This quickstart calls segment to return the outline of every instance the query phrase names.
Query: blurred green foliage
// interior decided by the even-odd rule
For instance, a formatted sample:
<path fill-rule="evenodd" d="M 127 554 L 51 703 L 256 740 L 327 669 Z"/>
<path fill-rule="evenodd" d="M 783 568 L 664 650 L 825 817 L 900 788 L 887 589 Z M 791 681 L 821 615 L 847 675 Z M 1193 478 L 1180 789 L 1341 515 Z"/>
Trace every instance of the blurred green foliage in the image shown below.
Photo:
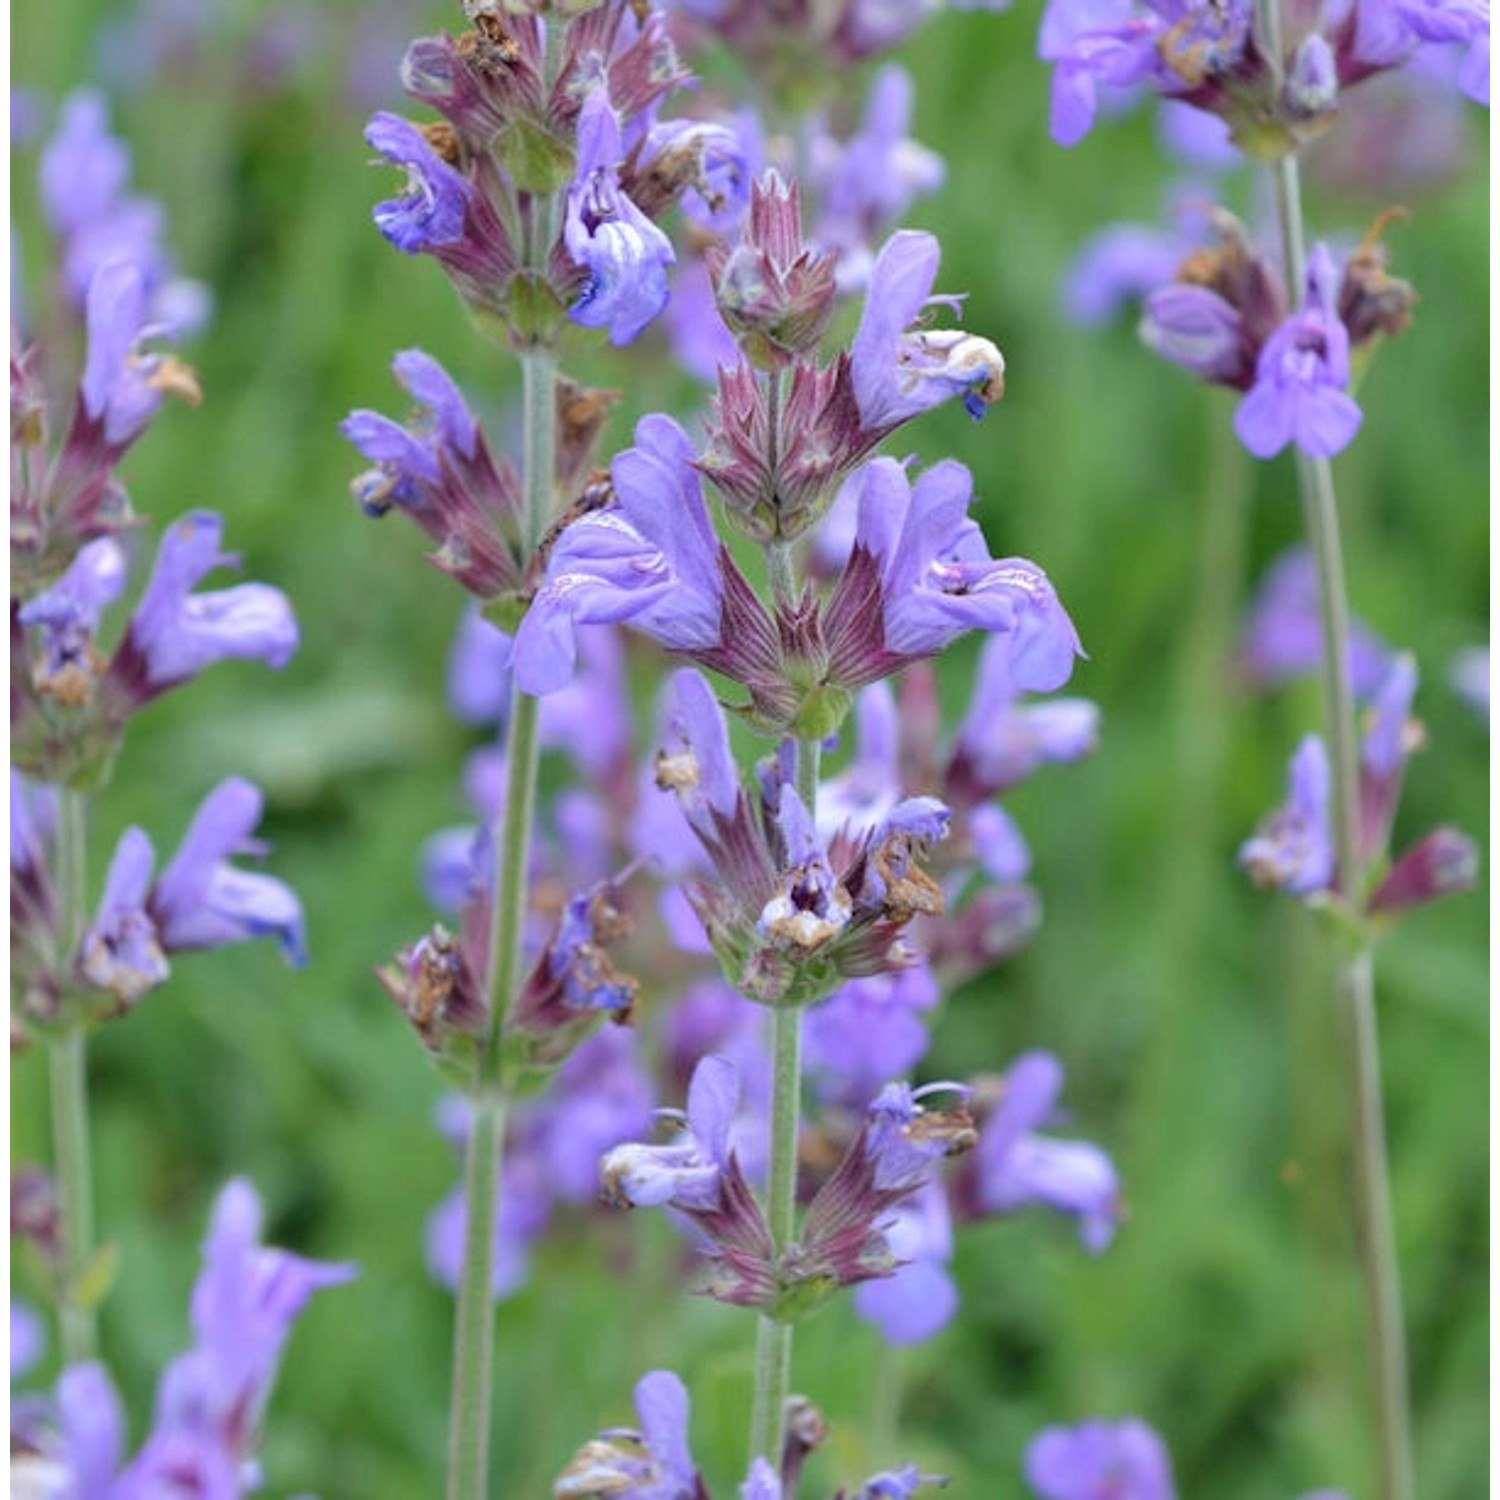
<path fill-rule="evenodd" d="M 1254 698 L 1235 685 L 1229 651 L 1247 588 L 1300 526 L 1290 461 L 1254 467 L 1227 436 L 1230 402 L 1147 355 L 1127 327 L 1082 333 L 1057 313 L 1058 274 L 1084 239 L 1111 218 L 1153 218 L 1170 175 L 1143 116 L 1110 124 L 1072 153 L 1051 144 L 1031 5 L 1010 14 L 942 14 L 903 52 L 918 81 L 915 135 L 947 156 L 948 185 L 913 215 L 943 238 L 942 288 L 968 290 L 965 325 L 998 338 L 1010 364 L 1008 399 L 978 428 L 950 408 L 908 429 L 923 458 L 952 454 L 973 468 L 992 544 L 1040 560 L 1057 583 L 1091 652 L 1074 685 L 1103 706 L 1103 747 L 1091 763 L 1043 773 L 1009 803 L 1032 841 L 1047 920 L 1028 952 L 951 1000 L 929 1065 L 938 1077 L 1046 1045 L 1065 1058 L 1076 1128 L 1116 1153 L 1131 1211 L 1115 1248 L 1094 1262 L 1045 1214 L 964 1231 L 958 1256 L 964 1315 L 934 1342 L 893 1361 L 842 1303 L 798 1335 L 796 1378 L 834 1424 L 816 1475 L 829 1485 L 910 1455 L 972 1496 L 1019 1495 L 1023 1446 L 1044 1422 L 1139 1413 L 1167 1436 L 1183 1495 L 1262 1500 L 1329 1484 L 1370 1494 L 1361 1330 L 1345 1174 L 1339 1053 L 1322 948 L 1300 910 L 1249 888 L 1233 866 L 1235 844 L 1281 795 L 1287 754 L 1319 717 L 1315 686 Z M 445 710 L 442 678 L 459 592 L 422 562 L 414 528 L 363 521 L 346 494 L 356 462 L 335 424 L 355 404 L 400 411 L 389 356 L 415 343 L 441 358 L 502 429 L 518 389 L 514 365 L 474 336 L 435 266 L 396 255 L 368 222 L 389 175 L 371 171 L 345 74 L 353 51 L 375 56 L 389 107 L 401 38 L 448 22 L 441 9 L 322 5 L 277 82 L 249 42 L 269 8 L 240 7 L 205 53 L 144 89 L 115 91 L 116 124 L 134 146 L 138 189 L 162 198 L 182 267 L 214 287 L 215 321 L 187 351 L 208 395 L 202 410 L 167 408 L 128 463 L 136 505 L 159 522 L 195 505 L 223 510 L 247 576 L 279 583 L 298 606 L 304 645 L 284 675 L 228 664 L 140 717 L 91 831 L 95 871 L 127 821 L 170 848 L 200 795 L 230 772 L 267 787 L 275 872 L 296 884 L 310 915 L 313 964 L 289 973 L 265 944 L 198 957 L 92 1049 L 100 1224 L 123 1252 L 103 1342 L 140 1431 L 157 1370 L 186 1340 L 186 1299 L 212 1194 L 229 1174 L 249 1174 L 268 1201 L 274 1241 L 363 1264 L 357 1284 L 319 1298 L 298 1330 L 271 1410 L 266 1465 L 273 1492 L 390 1500 L 437 1493 L 445 1439 L 450 1303 L 422 1267 L 422 1221 L 456 1173 L 431 1121 L 439 1086 L 369 970 L 431 920 L 414 879 L 420 841 L 460 813 L 457 772 L 470 740 Z M 1412 766 L 1398 838 L 1445 820 L 1485 833 L 1487 734 L 1444 681 L 1452 651 L 1487 635 L 1487 172 L 1477 113 L 1467 168 L 1391 234 L 1396 269 L 1422 291 L 1416 324 L 1364 383 L 1367 428 L 1338 467 L 1355 607 L 1418 658 L 1431 747 Z M 1384 945 L 1379 978 L 1390 1132 L 1424 1498 L 1462 1500 L 1482 1494 L 1486 1444 L 1486 901 L 1476 893 L 1415 916 Z M 726 1494 L 742 1472 L 752 1332 L 744 1314 L 681 1293 L 679 1260 L 665 1225 L 640 1215 L 550 1243 L 499 1324 L 497 1495 L 539 1495 L 585 1435 L 628 1418 L 629 1386 L 648 1367 L 670 1363 L 690 1380 L 698 1457 Z M 53 99 L 101 71 L 126 71 L 118 5 L 58 0 L 13 15 L 14 78 Z M 574 373 L 627 388 L 609 437 L 623 444 L 639 411 L 701 402 L 653 333 L 632 350 L 571 358 Z M 23 1054 L 14 1066 L 14 1159 L 46 1158 L 44 1059 Z M 26 295 L 40 296 L 48 261 L 34 206 L 34 150 L 13 158 Z M 1314 187 L 1313 230 L 1357 235 L 1383 203 Z M 943 681 L 956 706 L 973 652 L 959 650 Z M 900 1435 L 875 1419 L 900 1384 Z"/>

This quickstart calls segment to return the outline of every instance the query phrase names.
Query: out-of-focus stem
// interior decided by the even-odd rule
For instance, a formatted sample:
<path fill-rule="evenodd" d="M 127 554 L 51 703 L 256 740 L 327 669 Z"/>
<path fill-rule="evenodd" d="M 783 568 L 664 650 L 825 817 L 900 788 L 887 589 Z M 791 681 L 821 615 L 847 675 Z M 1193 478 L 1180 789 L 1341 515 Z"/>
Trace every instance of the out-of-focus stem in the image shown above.
<path fill-rule="evenodd" d="M 495 865 L 488 987 L 490 1025 L 479 1057 L 465 1172 L 465 1242 L 456 1312 L 448 1487 L 449 1500 L 483 1500 L 487 1494 L 494 1318 L 491 1284 L 506 1112 L 502 1049 L 505 1021 L 520 985 L 529 852 L 536 794 L 538 747 L 538 700 L 512 689 L 507 744 L 507 785 L 494 837 Z M 528 554 L 547 526 L 554 506 L 556 357 L 549 349 L 535 349 L 522 356 L 524 396 L 524 527 Z"/>
<path fill-rule="evenodd" d="M 59 1311 L 64 1361 L 69 1365 L 92 1359 L 98 1346 L 95 1310 L 80 1299 L 83 1279 L 93 1255 L 92 1193 L 87 1082 L 86 1029 L 79 1023 L 49 1047 L 49 1064 L 54 1166 L 61 1216 L 62 1265 L 59 1292 Z M 58 797 L 56 878 L 58 894 L 59 963 L 68 964 L 77 950 L 85 923 L 87 801 L 84 793 L 62 787 Z"/>
<path fill-rule="evenodd" d="M 768 1228 L 778 1255 L 793 1239 L 795 1230 L 797 1170 L 800 1123 L 802 1013 L 799 1007 L 783 1006 L 773 1010 L 773 1082 L 770 1153 L 766 1207 Z M 785 1407 L 790 1388 L 793 1325 L 763 1316 L 758 1321 L 751 1437 L 751 1457 L 763 1456 L 774 1466 L 779 1464 L 782 1449 Z M 815 819 L 821 746 L 816 739 L 802 739 L 797 742 L 796 788 L 810 816 Z"/>
<path fill-rule="evenodd" d="M 1406 1354 L 1384 1128 L 1372 950 L 1363 938 L 1353 950 L 1339 952 L 1337 980 L 1345 1058 L 1358 1243 L 1362 1269 L 1368 1345 L 1374 1397 L 1381 1500 L 1412 1500 L 1414 1493 Z M 1364 870 L 1359 829 L 1359 753 L 1350 670 L 1350 624 L 1333 475 L 1329 459 L 1298 454 L 1297 467 L 1307 536 L 1316 560 L 1323 648 L 1321 661 L 1326 733 L 1331 775 L 1331 816 L 1342 895 L 1357 909 L 1363 900 Z M 1299 297 L 1305 280 L 1306 255 L 1298 167 L 1294 154 L 1274 162 L 1271 173 L 1289 297 Z M 1263 0 L 1258 10 L 1267 17 L 1267 36 L 1277 36 L 1276 0 Z"/>

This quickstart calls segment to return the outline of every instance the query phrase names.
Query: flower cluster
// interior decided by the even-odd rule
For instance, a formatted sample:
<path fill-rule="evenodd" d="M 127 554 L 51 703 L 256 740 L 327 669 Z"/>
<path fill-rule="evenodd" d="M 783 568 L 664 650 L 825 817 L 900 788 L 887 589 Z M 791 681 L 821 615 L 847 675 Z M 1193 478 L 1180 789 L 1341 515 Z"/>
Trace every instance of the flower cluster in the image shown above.
<path fill-rule="evenodd" d="M 1390 863 L 1387 852 L 1408 756 L 1424 742 L 1423 726 L 1409 715 L 1419 678 L 1411 656 L 1395 656 L 1372 700 L 1361 749 L 1357 846 L 1363 882 L 1360 889 L 1350 890 L 1348 874 L 1338 869 L 1330 806 L 1330 771 L 1326 746 L 1316 734 L 1305 737 L 1291 761 L 1287 801 L 1240 847 L 1240 860 L 1257 884 L 1277 886 L 1304 899 L 1338 898 L 1355 914 L 1395 914 L 1444 895 L 1469 889 L 1477 878 L 1477 850 L 1472 840 L 1449 826 L 1434 829 Z"/>
<path fill-rule="evenodd" d="M 1332 10 L 1309 31 L 1299 27 L 1291 51 L 1278 53 L 1260 32 L 1249 0 L 1103 0 L 1049 0 L 1039 35 L 1038 53 L 1052 65 L 1051 132 L 1060 145 L 1074 146 L 1093 129 L 1103 91 L 1144 89 L 1223 117 L 1245 149 L 1270 156 L 1291 149 L 1325 130 L 1337 111 L 1341 92 L 1377 73 L 1406 66 L 1423 45 L 1462 46 L 1466 53 L 1457 82 L 1468 97 L 1489 104 L 1489 14 L 1484 4 L 1363 0 Z"/>
<path fill-rule="evenodd" d="M 662 15 L 612 1 L 552 19 L 484 3 L 466 6 L 470 29 L 412 42 L 402 66 L 402 82 L 411 97 L 442 114 L 442 122 L 420 125 L 387 112 L 374 116 L 365 139 L 407 178 L 403 192 L 375 207 L 376 226 L 400 251 L 434 256 L 480 323 L 503 331 L 518 349 L 555 341 L 563 314 L 582 327 L 606 329 L 613 344 L 627 344 L 664 309 L 674 251 L 655 221 L 686 192 L 721 210 L 744 192 L 737 145 L 722 127 L 688 127 L 656 120 L 660 105 L 687 80 Z M 550 212 L 556 193 L 566 189 L 560 224 Z"/>
<path fill-rule="evenodd" d="M 256 1450 L 282 1350 L 296 1318 L 316 1291 L 349 1281 L 357 1273 L 354 1265 L 319 1262 L 260 1244 L 262 1208 L 252 1187 L 241 1179 L 226 1186 L 215 1203 L 200 1274 L 191 1299 L 192 1347 L 169 1363 L 159 1381 L 151 1431 L 133 1457 L 125 1452 L 123 1407 L 105 1366 L 91 1361 L 64 1370 L 51 1402 L 33 1403 L 12 1435 L 12 1480 L 28 1493 L 88 1496 L 92 1500 L 141 1500 L 171 1492 L 232 1497 L 258 1487 Z"/>

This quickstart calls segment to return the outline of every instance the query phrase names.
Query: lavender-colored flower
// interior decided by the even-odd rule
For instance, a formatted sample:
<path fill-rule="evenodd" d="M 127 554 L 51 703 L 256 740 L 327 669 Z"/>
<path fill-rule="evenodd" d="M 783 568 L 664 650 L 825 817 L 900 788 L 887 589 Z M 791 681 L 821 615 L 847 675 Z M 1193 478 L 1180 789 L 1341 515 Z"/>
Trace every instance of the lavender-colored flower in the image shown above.
<path fill-rule="evenodd" d="M 754 1458 L 745 1481 L 740 1488 L 740 1500 L 782 1500 L 783 1491 L 780 1477 L 765 1457 L 758 1455 Z"/>
<path fill-rule="evenodd" d="M 529 1277 L 531 1249 L 546 1228 L 551 1213 L 551 1198 L 540 1162 L 530 1154 L 508 1152 L 502 1171 L 494 1223 L 494 1254 L 491 1266 L 490 1294 L 497 1302 L 516 1294 Z M 426 1262 L 432 1275 L 445 1286 L 457 1288 L 461 1280 L 467 1224 L 465 1193 L 459 1185 L 428 1216 L 424 1238 Z"/>
<path fill-rule="evenodd" d="M 168 356 L 139 354 L 138 347 L 149 331 L 146 286 L 139 269 L 127 261 L 113 261 L 99 268 L 87 284 L 85 303 L 87 350 L 80 390 L 82 411 L 101 428 L 106 448 L 118 454 L 146 428 L 168 389 L 196 400 L 196 389 L 180 364 Z"/>
<path fill-rule="evenodd" d="M 1044 1429 L 1031 1442 L 1025 1460 L 1025 1480 L 1041 1500 L 1093 1500 L 1106 1494 L 1119 1500 L 1176 1500 L 1166 1446 L 1152 1428 L 1137 1418 L 1113 1422 L 1094 1419 L 1071 1428 L 1056 1426 Z"/>
<path fill-rule="evenodd" d="M 83 936 L 78 959 L 79 970 L 90 983 L 114 995 L 122 1005 L 133 1005 L 150 989 L 165 980 L 170 971 L 154 924 L 146 911 L 155 853 L 148 838 L 140 828 L 130 828 L 122 835 L 106 877 L 105 886 L 94 920 Z"/>
<path fill-rule="evenodd" d="M 852 347 L 852 378 L 861 420 L 866 429 L 884 432 L 955 396 L 961 396 L 970 415 L 977 419 L 1003 395 L 1005 362 L 992 342 L 959 329 L 941 330 L 911 328 L 928 306 L 953 299 L 931 296 L 941 253 L 935 236 L 917 231 L 899 231 L 887 241 L 876 258 L 864 307 Z"/>
<path fill-rule="evenodd" d="M 716 300 L 713 279 L 706 261 L 701 257 L 692 257 L 683 262 L 672 283 L 665 324 L 676 358 L 688 373 L 705 382 L 714 382 L 720 367 L 731 368 L 740 361 L 739 345 L 720 315 Z"/>
<path fill-rule="evenodd" d="M 963 466 L 949 459 L 930 467 L 911 485 L 902 464 L 880 458 L 867 465 L 859 515 L 859 540 L 880 563 L 885 647 L 908 657 L 936 654 L 967 630 L 978 628 L 1009 637 L 1010 671 L 1018 687 L 1048 692 L 1068 680 L 1075 656 L 1082 654 L 1076 631 L 1042 570 L 1022 558 L 992 559 L 977 524 L 967 516 L 972 496 L 972 478 Z"/>
<path fill-rule="evenodd" d="M 617 504 L 581 517 L 565 528 L 549 556 L 547 574 L 517 632 L 514 659 L 517 680 L 525 691 L 540 695 L 558 690 L 570 679 L 576 655 L 576 627 L 581 624 L 628 622 L 672 650 L 703 650 L 719 642 L 723 586 L 719 550 L 692 461 L 694 449 L 682 429 L 665 415 L 643 417 L 636 430 L 636 446 L 617 456 L 611 470 Z"/>
<path fill-rule="evenodd" d="M 835 1102 L 851 1104 L 869 1099 L 884 1080 L 910 1074 L 928 1050 L 929 1036 L 921 1015 L 937 1004 L 937 983 L 924 963 L 893 972 L 849 980 L 826 1001 L 809 1010 L 803 1024 L 807 1066 L 821 1095 Z"/>
<path fill-rule="evenodd" d="M 1270 458 L 1291 442 L 1312 456 L 1329 457 L 1341 451 L 1356 436 L 1363 414 L 1346 389 L 1350 375 L 1348 334 L 1337 314 L 1338 273 L 1328 249 L 1317 244 L 1309 256 L 1306 297 L 1302 306 L 1265 343 L 1258 356 L 1255 382 L 1235 412 L 1235 431 L 1248 450 L 1258 458 Z"/>
<path fill-rule="evenodd" d="M 447 696 L 450 707 L 463 722 L 474 725 L 497 724 L 504 720 L 509 697 L 513 637 L 484 618 L 477 606 L 471 604 L 464 612 L 450 650 L 447 668 Z"/>
<path fill-rule="evenodd" d="M 1256 591 L 1241 640 L 1240 655 L 1243 672 L 1256 686 L 1269 687 L 1320 670 L 1322 658 L 1322 629 L 1319 611 L 1316 561 L 1308 548 L 1298 546 L 1281 553 L 1268 567 Z M 1390 661 L 1389 649 L 1363 622 L 1353 621 L 1350 633 L 1349 662 L 1352 686 L 1358 697 L 1367 698 L 1382 681 Z"/>
<path fill-rule="evenodd" d="M 972 696 L 956 734 L 952 779 L 987 796 L 1006 791 L 1028 777 L 1043 764 L 1071 762 L 1092 754 L 1097 746 L 1100 714 L 1097 705 L 1082 698 L 1056 698 L 1039 701 L 1024 700 L 1014 678 L 1009 640 L 1002 636 L 989 638 L 982 648 Z"/>
<path fill-rule="evenodd" d="M 1245 59 L 1250 33 L 1251 8 L 1241 0 L 1222 5 L 1195 0 L 1172 3 L 1149 0 L 1140 8 L 1125 0 L 1050 0 L 1039 37 L 1038 55 L 1053 63 L 1050 124 L 1052 136 L 1060 145 L 1074 146 L 1091 131 L 1100 104 L 1099 89 L 1122 89 L 1144 84 L 1165 95 L 1188 95 L 1233 73 Z"/>
<path fill-rule="evenodd" d="M 844 770 L 821 785 L 818 801 L 818 829 L 827 839 L 842 831 L 853 838 L 875 829 L 901 800 L 902 786 L 899 762 L 899 729 L 895 698 L 887 682 L 879 681 L 862 690 L 855 701 L 856 753 Z M 886 1078 L 905 1070 L 896 1066 L 880 1074 Z"/>
<path fill-rule="evenodd" d="M 638 1382 L 633 1393 L 641 1430 L 612 1429 L 583 1445 L 556 1482 L 552 1493 L 560 1500 L 584 1500 L 604 1494 L 623 1500 L 698 1500 L 704 1492 L 688 1446 L 689 1397 L 681 1379 L 668 1370 L 651 1371 Z"/>
<path fill-rule="evenodd" d="M 599 1168 L 608 1200 L 631 1206 L 668 1206 L 709 1211 L 719 1207 L 722 1174 L 729 1165 L 730 1133 L 739 1100 L 739 1082 L 733 1066 L 726 1059 L 708 1055 L 697 1066 L 689 1089 L 686 1111 L 679 1116 L 683 1126 L 676 1138 L 663 1146 L 634 1143 L 617 1146 L 604 1157 Z"/>
<path fill-rule="evenodd" d="M 1479 104 L 1489 105 L 1489 7 L 1485 0 L 1364 0 L 1355 8 L 1349 60 L 1357 77 L 1381 68 L 1402 66 L 1409 60 L 1422 44 L 1463 47 L 1465 52 L 1456 77 L 1462 92 Z"/>
<path fill-rule="evenodd" d="M 1081 1239 L 1090 1253 L 1101 1253 L 1112 1241 L 1121 1211 L 1118 1178 L 1112 1163 L 1101 1149 L 1087 1142 L 1062 1140 L 1037 1133 L 1053 1113 L 1063 1082 L 1062 1066 L 1052 1054 L 1036 1050 L 1020 1057 L 1008 1071 L 1000 1102 L 981 1131 L 975 1158 L 977 1203 L 985 1212 L 1010 1213 L 1035 1202 L 1077 1217 Z"/>
<path fill-rule="evenodd" d="M 847 925 L 854 909 L 848 893 L 839 885 L 804 804 L 792 785 L 781 785 L 777 821 L 788 864 L 777 891 L 761 910 L 756 930 L 773 946 L 807 957 L 837 938 Z"/>
<path fill-rule="evenodd" d="M 110 265 L 129 264 L 140 275 L 153 329 L 175 336 L 193 332 L 206 320 L 211 300 L 202 284 L 174 278 L 172 262 L 162 244 L 163 212 L 158 202 L 128 193 L 131 164 L 129 148 L 109 131 L 107 108 L 102 96 L 92 89 L 79 89 L 63 100 L 57 129 L 41 153 L 39 188 L 44 215 L 62 243 L 63 286 L 72 303 L 82 305 L 98 272 Z"/>
<path fill-rule="evenodd" d="M 58 1458 L 64 1494 L 96 1500 L 142 1500 L 172 1492 L 233 1499 L 258 1481 L 254 1452 L 281 1352 L 294 1320 L 314 1291 L 346 1281 L 356 1273 L 352 1265 L 324 1264 L 259 1244 L 261 1206 L 247 1182 L 234 1181 L 225 1188 L 217 1202 L 192 1303 L 193 1347 L 170 1363 L 159 1381 L 152 1430 L 137 1455 L 124 1468 L 124 1413 L 108 1374 L 98 1363 L 75 1366 L 64 1373 L 57 1386 Z"/>
<path fill-rule="evenodd" d="M 907 1463 L 898 1469 L 885 1471 L 866 1480 L 854 1496 L 852 1500 L 910 1500 L 924 1486 L 947 1487 L 948 1477 L 921 1473 L 915 1464 Z"/>
<path fill-rule="evenodd" d="M 1109 225 L 1086 241 L 1068 268 L 1058 291 L 1064 314 L 1077 325 L 1088 328 L 1103 326 L 1115 318 L 1124 307 L 1169 284 L 1193 242 L 1180 233 L 1162 230 L 1146 224 L 1122 223 Z"/>
<path fill-rule="evenodd" d="M 210 664 L 228 658 L 256 659 L 278 669 L 287 665 L 298 644 L 297 624 L 284 593 L 270 586 L 252 583 L 207 593 L 192 593 L 198 582 L 214 568 L 238 561 L 232 554 L 220 553 L 223 519 L 208 511 L 193 511 L 176 521 L 163 535 L 153 573 L 129 623 L 127 635 L 111 665 L 110 674 L 128 700 L 139 703 L 191 678 Z"/>
<path fill-rule="evenodd" d="M 203 801 L 175 856 L 154 885 L 148 907 L 165 951 L 212 948 L 265 935 L 275 935 L 289 961 L 298 964 L 306 962 L 305 932 L 301 904 L 289 886 L 272 876 L 239 870 L 228 862 L 231 855 L 265 853 L 265 846 L 251 837 L 263 814 L 263 795 L 253 784 L 238 777 L 221 782 Z"/>
<path fill-rule="evenodd" d="M 1258 832 L 1241 846 L 1238 859 L 1258 885 L 1276 885 L 1296 895 L 1307 895 L 1329 889 L 1335 874 L 1335 857 L 1330 820 L 1330 774 L 1325 746 L 1317 736 L 1311 734 L 1303 740 L 1290 764 L 1287 802 L 1264 822 Z"/>
<path fill-rule="evenodd" d="M 940 156 L 908 137 L 912 111 L 913 84 L 909 72 L 897 65 L 888 63 L 873 78 L 859 131 L 842 145 L 823 133 L 814 136 L 811 150 L 813 183 L 818 187 L 821 212 L 813 237 L 818 246 L 839 254 L 838 279 L 842 291 L 862 289 L 868 279 L 872 260 L 870 243 L 885 226 L 900 220 L 916 197 L 936 191 L 943 183 L 946 169 Z"/>
<path fill-rule="evenodd" d="M 1139 331 L 1142 341 L 1157 354 L 1211 383 L 1238 384 L 1245 365 L 1245 335 L 1241 313 L 1223 297 L 1209 287 L 1174 282 L 1160 287 L 1147 298 Z"/>
<path fill-rule="evenodd" d="M 46 1348 L 46 1330 L 43 1320 L 33 1307 L 12 1295 L 10 1299 L 10 1355 L 10 1378 L 12 1382 L 23 1376 L 39 1362 Z"/>
<path fill-rule="evenodd" d="M 40 660 L 31 664 L 32 681 L 40 694 L 74 706 L 88 701 L 102 664 L 93 639 L 103 612 L 124 590 L 127 571 L 124 549 L 111 537 L 101 537 L 85 545 L 58 581 L 20 606 L 18 617 L 23 625 L 39 627 L 42 648 Z"/>
<path fill-rule="evenodd" d="M 892 1275 L 863 1282 L 854 1289 L 855 1310 L 862 1319 L 876 1325 L 886 1342 L 901 1345 L 923 1342 L 939 1333 L 951 1320 L 958 1308 L 958 1291 L 946 1266 L 953 1253 L 951 1217 L 945 1190 L 940 1182 L 932 1178 L 916 1193 L 897 1204 L 885 1229 L 888 1248 L 899 1264 Z"/>
<path fill-rule="evenodd" d="M 587 281 L 568 314 L 582 326 L 608 328 L 611 342 L 619 347 L 632 341 L 666 306 L 669 294 L 666 268 L 676 260 L 670 242 L 621 188 L 619 170 L 625 155 L 619 123 L 606 88 L 592 90 L 579 113 L 578 170 L 567 192 L 563 237 L 569 256 L 587 272 Z"/>
<path fill-rule="evenodd" d="M 374 115 L 365 129 L 365 141 L 392 163 L 406 170 L 407 188 L 399 197 L 378 203 L 372 213 L 380 232 L 403 253 L 413 254 L 455 244 L 464 238 L 468 206 L 474 191 L 465 177 L 438 156 L 421 130 L 414 123 L 385 111 Z"/>

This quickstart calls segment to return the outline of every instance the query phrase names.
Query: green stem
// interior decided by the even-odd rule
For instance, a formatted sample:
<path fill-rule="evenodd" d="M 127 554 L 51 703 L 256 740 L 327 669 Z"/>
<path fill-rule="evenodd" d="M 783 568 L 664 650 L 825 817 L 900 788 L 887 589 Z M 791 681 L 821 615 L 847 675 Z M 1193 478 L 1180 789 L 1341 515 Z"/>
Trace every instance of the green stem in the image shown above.
<path fill-rule="evenodd" d="M 488 982 L 489 1028 L 478 1058 L 465 1176 L 465 1242 L 456 1310 L 448 1486 L 449 1500 L 483 1500 L 487 1493 L 494 1325 L 491 1284 L 506 1112 L 503 1070 L 503 1043 L 506 1017 L 520 986 L 530 841 L 536 796 L 538 749 L 538 701 L 512 688 L 507 745 L 507 786 L 494 837 L 495 873 Z M 556 356 L 548 349 L 535 349 L 522 356 L 525 423 L 524 477 L 525 491 L 524 523 L 530 537 L 540 538 L 553 511 L 554 485 Z"/>
<path fill-rule="evenodd" d="M 1381 1500 L 1411 1500 L 1414 1493 L 1406 1352 L 1384 1130 L 1372 950 L 1365 940 L 1351 952 L 1341 950 L 1337 959 L 1337 983 L 1344 1045 L 1358 1245 L 1362 1269 L 1366 1325 L 1375 1408 Z M 1329 460 L 1298 453 L 1297 468 L 1307 535 L 1316 560 L 1323 647 L 1321 664 L 1331 781 L 1331 813 L 1339 879 L 1344 898 L 1357 910 L 1361 901 L 1365 873 L 1360 836 L 1359 750 L 1349 663 L 1350 624 L 1333 475 Z M 1273 164 L 1272 177 L 1289 297 L 1299 297 L 1305 278 L 1306 255 L 1296 157 L 1289 155 Z"/>
<path fill-rule="evenodd" d="M 69 1366 L 93 1358 L 98 1344 L 95 1310 L 78 1299 L 81 1285 L 94 1253 L 85 1027 L 78 1023 L 49 1047 L 49 1065 L 55 1175 L 61 1216 L 62 1263 L 59 1290 L 59 1310 L 64 1360 Z M 85 923 L 87 799 L 83 793 L 63 787 L 59 792 L 56 874 L 58 893 L 58 930 L 60 966 L 70 963 L 81 939 Z"/>
<path fill-rule="evenodd" d="M 795 1238 L 797 1170 L 800 1121 L 802 1016 L 800 1006 L 781 1006 L 773 1011 L 772 1041 L 773 1075 L 770 1153 L 766 1208 L 767 1224 L 778 1256 Z M 751 1435 L 751 1457 L 763 1456 L 774 1466 L 779 1465 L 782 1451 L 785 1408 L 790 1389 L 793 1325 L 762 1315 L 757 1329 Z M 797 742 L 796 787 L 810 817 L 815 818 L 821 744 L 816 739 L 802 739 Z M 774 560 L 780 550 L 773 547 L 770 552 Z"/>

